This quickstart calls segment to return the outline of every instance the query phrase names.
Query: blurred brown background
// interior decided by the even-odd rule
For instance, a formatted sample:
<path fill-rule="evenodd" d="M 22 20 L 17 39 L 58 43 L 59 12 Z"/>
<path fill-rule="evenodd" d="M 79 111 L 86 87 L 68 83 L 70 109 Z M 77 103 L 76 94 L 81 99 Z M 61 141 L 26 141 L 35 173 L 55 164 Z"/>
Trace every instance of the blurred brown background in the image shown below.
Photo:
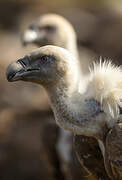
<path fill-rule="evenodd" d="M 50 12 L 53 13 L 57 13 L 65 17 L 73 24 L 78 36 L 79 45 L 89 49 L 99 55 L 102 55 L 106 57 L 112 58 L 115 63 L 121 64 L 122 60 L 122 0 L 49 0 L 0 0 L 0 179 L 3 180 L 20 180 L 18 179 L 25 180 L 51 179 L 47 171 L 45 163 L 41 154 L 41 145 L 40 132 L 42 131 L 44 122 L 48 119 L 52 120 L 53 118 L 52 114 L 50 110 L 46 94 L 41 87 L 29 83 L 27 84 L 23 82 L 12 83 L 8 83 L 5 77 L 5 71 L 9 63 L 23 56 L 28 52 L 35 48 L 34 46 L 23 48 L 20 42 L 20 35 L 26 27 L 34 21 L 41 14 Z M 48 142 L 48 136 L 46 140 Z"/>

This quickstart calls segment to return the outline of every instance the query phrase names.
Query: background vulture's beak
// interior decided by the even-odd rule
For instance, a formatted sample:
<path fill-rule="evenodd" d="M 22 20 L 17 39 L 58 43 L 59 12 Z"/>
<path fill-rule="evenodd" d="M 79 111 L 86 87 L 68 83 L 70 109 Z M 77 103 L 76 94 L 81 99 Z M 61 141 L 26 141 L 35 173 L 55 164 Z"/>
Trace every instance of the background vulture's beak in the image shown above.
<path fill-rule="evenodd" d="M 45 36 L 44 32 L 40 32 L 38 29 L 34 29 L 34 30 L 29 29 L 27 30 L 23 33 L 21 37 L 22 43 L 24 45 L 26 45 L 30 43 L 38 43 L 40 40 L 41 39 L 42 41 Z"/>
<path fill-rule="evenodd" d="M 35 42 L 38 38 L 38 33 L 34 30 L 26 30 L 22 35 L 21 40 L 22 38 L 22 43 L 23 45 L 27 45 L 29 43 Z"/>

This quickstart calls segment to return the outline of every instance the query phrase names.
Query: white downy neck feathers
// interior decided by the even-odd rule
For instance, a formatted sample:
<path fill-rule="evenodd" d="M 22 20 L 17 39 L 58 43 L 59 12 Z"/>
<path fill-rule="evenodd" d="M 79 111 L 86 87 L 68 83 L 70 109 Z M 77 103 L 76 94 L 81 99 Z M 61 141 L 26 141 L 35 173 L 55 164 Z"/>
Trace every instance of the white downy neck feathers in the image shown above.
<path fill-rule="evenodd" d="M 99 63 L 95 63 L 93 64 L 93 68 L 90 68 L 90 76 L 88 84 L 87 93 L 86 91 L 87 98 L 93 98 L 100 102 L 104 111 L 113 118 L 118 117 L 119 113 L 119 107 L 122 107 L 122 101 L 121 103 L 122 97 L 122 71 L 121 67 L 118 67 L 112 64 L 112 62 L 110 61 L 105 60 L 103 63 L 100 57 L 100 61 Z"/>

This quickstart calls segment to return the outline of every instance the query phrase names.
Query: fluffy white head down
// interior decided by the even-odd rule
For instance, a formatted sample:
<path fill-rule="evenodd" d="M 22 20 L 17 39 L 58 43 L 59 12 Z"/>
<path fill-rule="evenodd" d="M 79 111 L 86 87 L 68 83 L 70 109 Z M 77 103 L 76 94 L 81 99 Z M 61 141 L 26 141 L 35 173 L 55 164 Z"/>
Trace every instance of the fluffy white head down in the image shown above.
<path fill-rule="evenodd" d="M 90 81 L 88 86 L 87 95 L 88 97 L 93 98 L 100 102 L 102 106 L 104 111 L 109 115 L 114 118 L 118 116 L 119 114 L 119 106 L 122 107 L 122 68 L 117 66 L 113 65 L 111 61 L 106 61 L 102 62 L 100 57 L 100 63 L 94 63 L 92 69 L 90 69 L 91 73 L 90 74 Z"/>

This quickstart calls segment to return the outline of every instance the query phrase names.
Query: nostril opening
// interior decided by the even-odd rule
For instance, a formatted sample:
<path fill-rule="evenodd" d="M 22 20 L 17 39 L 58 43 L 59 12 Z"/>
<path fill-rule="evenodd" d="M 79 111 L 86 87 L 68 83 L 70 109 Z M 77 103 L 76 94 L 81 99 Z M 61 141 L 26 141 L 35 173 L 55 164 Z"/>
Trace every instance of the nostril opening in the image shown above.
<path fill-rule="evenodd" d="M 27 56 L 22 59 L 20 59 L 16 62 L 20 64 L 21 64 L 23 68 L 27 68 L 25 67 L 29 66 L 29 58 Z"/>
<path fill-rule="evenodd" d="M 26 67 L 26 63 L 21 59 L 21 60 L 16 61 L 19 63 L 24 67 Z"/>

